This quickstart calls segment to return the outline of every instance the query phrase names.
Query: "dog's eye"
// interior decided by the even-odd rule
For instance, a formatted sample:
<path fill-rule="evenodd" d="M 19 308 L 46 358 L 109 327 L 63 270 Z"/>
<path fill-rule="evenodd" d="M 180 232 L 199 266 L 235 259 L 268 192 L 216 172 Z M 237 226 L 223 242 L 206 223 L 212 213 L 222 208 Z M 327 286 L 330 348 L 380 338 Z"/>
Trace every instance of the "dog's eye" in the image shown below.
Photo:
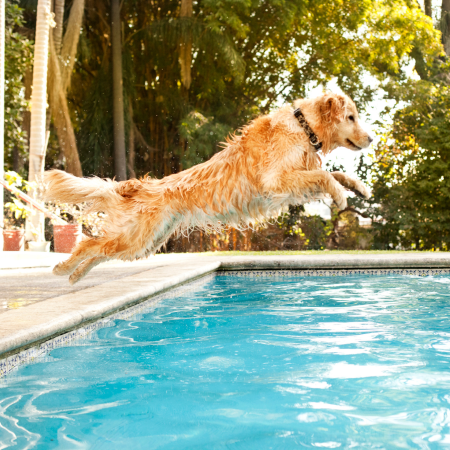
<path fill-rule="evenodd" d="M 355 116 L 351 115 L 347 118 L 351 121 L 354 122 L 354 117 Z"/>

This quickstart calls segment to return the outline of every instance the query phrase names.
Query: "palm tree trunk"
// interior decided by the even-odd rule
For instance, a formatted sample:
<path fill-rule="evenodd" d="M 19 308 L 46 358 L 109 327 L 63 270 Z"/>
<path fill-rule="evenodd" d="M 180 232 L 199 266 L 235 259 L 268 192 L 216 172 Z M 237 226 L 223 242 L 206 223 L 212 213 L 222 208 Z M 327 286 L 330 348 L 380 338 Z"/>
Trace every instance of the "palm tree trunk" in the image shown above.
<path fill-rule="evenodd" d="M 48 52 L 49 48 L 49 35 L 51 19 L 51 5 L 50 0 L 38 0 L 36 30 L 34 52 L 33 83 L 33 88 L 31 108 L 31 121 L 30 144 L 29 167 L 29 181 L 34 182 L 39 181 L 43 174 L 45 158 L 47 87 Z M 27 239 L 33 239 L 37 241 L 43 240 L 44 236 L 44 214 L 36 212 L 27 222 Z M 35 190 L 32 195 L 36 196 Z"/>
<path fill-rule="evenodd" d="M 124 121 L 123 81 L 122 74 L 122 57 L 121 34 L 120 7 L 120 0 L 111 0 L 111 31 L 112 53 L 113 89 L 113 118 L 114 140 L 114 152 L 115 174 L 117 181 L 123 181 L 127 179 L 126 168 L 125 130 Z"/>
<path fill-rule="evenodd" d="M 0 177 L 3 178 L 4 174 L 4 99 L 5 57 L 5 0 L 0 0 Z M 4 192 L 3 187 L 0 187 L 0 224 L 1 228 L 0 233 L 0 252 L 3 251 L 3 227 L 4 211 L 3 200 Z"/>

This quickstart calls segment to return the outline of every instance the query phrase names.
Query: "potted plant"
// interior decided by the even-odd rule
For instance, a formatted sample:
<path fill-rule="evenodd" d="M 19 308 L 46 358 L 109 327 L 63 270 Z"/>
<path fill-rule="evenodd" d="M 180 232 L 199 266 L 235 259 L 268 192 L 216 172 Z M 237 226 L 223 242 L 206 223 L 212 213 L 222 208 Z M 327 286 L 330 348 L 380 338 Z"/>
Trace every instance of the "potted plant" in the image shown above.
<path fill-rule="evenodd" d="M 66 225 L 55 224 L 53 221 L 54 251 L 62 253 L 71 253 L 73 249 L 85 236 L 96 237 L 101 235 L 104 218 L 104 213 L 95 212 L 89 211 L 89 204 L 70 205 L 68 204 L 55 204 L 50 202 L 46 204 L 48 210 L 68 222 Z"/>
<path fill-rule="evenodd" d="M 24 229 L 19 228 L 17 229 L 3 229 L 3 251 L 24 251 Z"/>
<path fill-rule="evenodd" d="M 73 249 L 81 240 L 83 235 L 82 232 L 82 225 L 78 223 L 69 223 L 64 225 L 59 225 L 53 224 L 54 246 L 54 251 L 58 253 L 71 253 Z"/>
<path fill-rule="evenodd" d="M 53 227 L 54 251 L 58 253 L 71 253 L 74 247 L 82 240 L 83 236 L 81 215 L 81 211 L 80 207 L 76 205 L 58 204 L 52 204 L 47 204 L 47 208 L 55 214 L 68 222 L 65 224 L 59 224 L 52 222 Z"/>
<path fill-rule="evenodd" d="M 23 225 L 26 218 L 35 213 L 34 209 L 27 204 L 14 197 L 9 193 L 11 201 L 5 203 L 6 212 L 6 216 L 4 220 L 4 228 L 3 232 L 4 242 L 4 251 L 19 251 L 24 250 L 25 239 Z M 11 187 L 25 191 L 29 191 L 33 184 L 22 179 L 20 175 L 13 171 L 5 172 L 5 179 Z M 28 250 L 32 251 L 47 252 L 50 250 L 50 242 L 42 241 L 28 241 Z M 31 229 L 33 236 L 38 235 Z"/>
<path fill-rule="evenodd" d="M 25 242 L 24 237 L 24 230 L 22 226 L 23 218 L 24 220 L 29 212 L 29 207 L 18 200 L 12 197 L 12 201 L 5 204 L 6 214 L 3 227 L 3 251 L 23 251 Z"/>

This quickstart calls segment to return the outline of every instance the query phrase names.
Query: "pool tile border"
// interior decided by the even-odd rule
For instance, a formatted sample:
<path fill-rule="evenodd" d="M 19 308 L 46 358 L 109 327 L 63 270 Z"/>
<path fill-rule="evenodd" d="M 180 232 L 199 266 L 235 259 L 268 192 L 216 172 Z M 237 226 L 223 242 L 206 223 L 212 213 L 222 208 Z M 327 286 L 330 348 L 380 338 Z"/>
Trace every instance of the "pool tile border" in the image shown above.
<path fill-rule="evenodd" d="M 111 326 L 115 320 L 125 320 L 137 314 L 162 300 L 180 295 L 193 290 L 197 290 L 200 286 L 214 279 L 215 273 L 208 274 L 196 280 L 174 288 L 166 292 L 151 297 L 135 305 L 114 313 L 107 317 L 100 319 L 81 327 L 46 341 L 37 346 L 34 346 L 3 359 L 0 359 L 0 379 L 4 377 L 24 364 L 31 363 L 37 358 L 44 355 L 57 348 L 63 347 L 69 344 L 73 341 L 85 337 L 94 331 Z"/>
<path fill-rule="evenodd" d="M 370 275 L 374 276 L 385 275 L 398 275 L 421 276 L 432 276 L 442 274 L 450 274 L 450 269 L 329 269 L 313 269 L 309 270 L 261 270 L 219 271 L 214 274 L 217 276 L 227 276 L 243 278 L 287 277 L 291 276 L 312 277 L 330 277 L 356 275 Z"/>

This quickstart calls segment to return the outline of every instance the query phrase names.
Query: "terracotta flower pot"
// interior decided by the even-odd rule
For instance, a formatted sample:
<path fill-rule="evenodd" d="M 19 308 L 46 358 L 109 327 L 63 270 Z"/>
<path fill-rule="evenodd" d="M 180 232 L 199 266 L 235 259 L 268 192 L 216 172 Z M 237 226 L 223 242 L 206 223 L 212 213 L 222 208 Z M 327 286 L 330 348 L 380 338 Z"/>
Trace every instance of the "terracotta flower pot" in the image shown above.
<path fill-rule="evenodd" d="M 3 250 L 6 251 L 24 251 L 24 232 L 23 228 L 18 230 L 3 230 L 3 237 L 4 241 Z"/>
<path fill-rule="evenodd" d="M 71 253 L 74 247 L 81 241 L 82 237 L 82 228 L 81 224 L 68 224 L 66 225 L 53 225 L 54 243 L 54 251 L 58 253 Z"/>

